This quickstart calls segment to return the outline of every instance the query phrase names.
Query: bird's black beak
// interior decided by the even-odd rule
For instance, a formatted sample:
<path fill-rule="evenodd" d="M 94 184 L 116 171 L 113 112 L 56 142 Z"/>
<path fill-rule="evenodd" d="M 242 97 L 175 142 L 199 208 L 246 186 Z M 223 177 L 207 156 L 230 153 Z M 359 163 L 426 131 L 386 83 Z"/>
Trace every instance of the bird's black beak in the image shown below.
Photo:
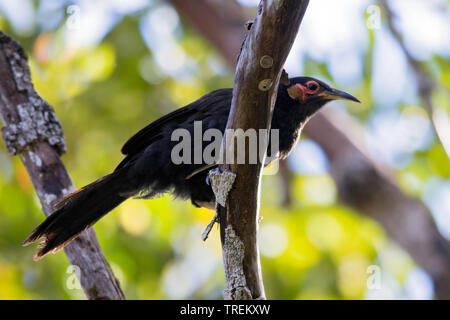
<path fill-rule="evenodd" d="M 325 90 L 322 95 L 323 95 L 325 99 L 330 100 L 348 100 L 360 103 L 360 101 L 356 98 L 348 93 L 333 88 L 329 90 Z"/>

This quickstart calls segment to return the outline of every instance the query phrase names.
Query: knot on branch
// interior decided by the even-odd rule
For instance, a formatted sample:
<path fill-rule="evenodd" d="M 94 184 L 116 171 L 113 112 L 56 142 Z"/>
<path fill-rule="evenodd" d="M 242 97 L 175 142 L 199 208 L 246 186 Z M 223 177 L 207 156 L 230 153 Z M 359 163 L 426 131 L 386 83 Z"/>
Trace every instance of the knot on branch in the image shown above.
<path fill-rule="evenodd" d="M 228 194 L 232 187 L 234 183 L 236 176 L 235 174 L 229 171 L 220 172 L 219 168 L 209 171 L 209 178 L 211 182 L 211 186 L 216 198 L 216 202 L 220 204 L 223 207 L 225 207 Z"/>
<path fill-rule="evenodd" d="M 244 250 L 245 248 L 243 243 L 235 232 L 232 226 L 228 225 L 225 230 L 225 239 L 223 247 L 224 255 L 223 254 L 224 259 L 225 275 L 227 287 L 223 292 L 224 298 L 226 300 L 249 300 L 253 298 L 251 292 L 247 286 L 245 275 L 243 268 Z"/>
<path fill-rule="evenodd" d="M 258 85 L 258 89 L 261 91 L 268 91 L 271 87 L 273 83 L 272 79 L 263 79 L 265 80 L 261 80 Z"/>
<path fill-rule="evenodd" d="M 9 65 L 10 73 L 17 88 L 0 88 L 1 100 L 6 106 L 7 112 L 3 112 L 3 120 L 5 127 L 2 128 L 2 134 L 9 152 L 14 155 L 19 153 L 25 149 L 28 145 L 41 141 L 46 141 L 57 150 L 59 154 L 64 153 L 66 149 L 62 129 L 52 107 L 35 92 L 32 82 L 29 69 L 27 63 L 27 57 L 20 45 L 2 32 L 0 32 L 0 47 L 1 51 Z M 11 91 L 16 91 L 24 97 L 27 101 L 13 105 L 11 97 L 7 96 Z"/>
<path fill-rule="evenodd" d="M 267 55 L 265 55 L 260 58 L 260 63 L 261 67 L 267 69 L 267 68 L 271 68 L 273 66 L 273 62 L 274 62 L 272 57 Z"/>

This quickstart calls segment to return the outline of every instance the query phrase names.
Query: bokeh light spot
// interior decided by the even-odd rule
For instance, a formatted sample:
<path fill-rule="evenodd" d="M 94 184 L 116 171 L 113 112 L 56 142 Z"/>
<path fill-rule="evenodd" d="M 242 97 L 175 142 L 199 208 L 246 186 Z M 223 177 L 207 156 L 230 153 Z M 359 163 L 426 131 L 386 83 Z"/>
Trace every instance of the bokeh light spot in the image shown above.
<path fill-rule="evenodd" d="M 149 211 L 145 204 L 141 201 L 137 200 L 129 200 L 122 205 L 119 210 L 119 220 L 122 227 L 129 233 L 135 235 L 141 235 L 146 231 L 150 224 L 151 216 Z"/>
<path fill-rule="evenodd" d="M 288 243 L 288 237 L 284 228 L 278 224 L 272 223 L 267 224 L 263 224 L 260 230 L 260 250 L 263 255 L 273 258 L 279 256 L 286 250 Z"/>

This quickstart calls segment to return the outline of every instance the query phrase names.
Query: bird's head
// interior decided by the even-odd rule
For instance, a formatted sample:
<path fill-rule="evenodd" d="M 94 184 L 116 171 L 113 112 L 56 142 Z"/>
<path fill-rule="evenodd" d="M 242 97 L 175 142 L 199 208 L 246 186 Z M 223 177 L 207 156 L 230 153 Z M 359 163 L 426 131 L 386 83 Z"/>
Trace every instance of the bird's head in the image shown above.
<path fill-rule="evenodd" d="M 348 100 L 356 102 L 360 102 L 357 98 L 345 92 L 333 88 L 321 81 L 311 77 L 297 77 L 289 79 L 289 84 L 285 85 L 289 98 L 300 104 L 304 112 L 307 116 L 311 116 L 313 114 L 329 101 L 336 100 Z"/>

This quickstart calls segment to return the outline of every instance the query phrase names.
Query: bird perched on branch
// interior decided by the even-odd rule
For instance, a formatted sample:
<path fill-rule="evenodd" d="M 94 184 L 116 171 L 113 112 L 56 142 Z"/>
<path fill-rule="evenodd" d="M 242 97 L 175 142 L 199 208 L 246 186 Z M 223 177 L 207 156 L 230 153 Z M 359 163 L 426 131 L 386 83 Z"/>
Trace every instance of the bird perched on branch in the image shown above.
<path fill-rule="evenodd" d="M 203 160 L 176 164 L 172 158 L 172 152 L 177 143 L 171 138 L 175 129 L 185 129 L 185 132 L 195 135 L 194 128 L 195 122 L 201 121 L 203 133 L 209 129 L 216 129 L 223 133 L 226 127 L 232 101 L 232 89 L 220 89 L 211 92 L 188 105 L 172 112 L 151 123 L 128 140 L 120 151 L 126 156 L 113 172 L 70 194 L 56 203 L 54 212 L 27 237 L 23 244 L 27 245 L 43 237 L 42 242 L 34 258 L 38 260 L 48 253 L 57 251 L 65 246 L 87 228 L 91 226 L 106 214 L 128 198 L 139 195 L 143 198 L 150 198 L 155 195 L 170 192 L 183 199 L 190 199 L 195 206 L 203 206 L 211 208 L 215 207 L 215 197 L 211 187 L 207 181 L 208 172 L 214 165 Z M 279 130 L 279 158 L 286 157 L 298 141 L 301 129 L 308 119 L 324 105 L 331 100 L 343 99 L 360 102 L 350 94 L 332 88 L 323 82 L 310 77 L 297 77 L 289 79 L 287 76 L 279 85 L 270 128 Z M 204 140 L 200 145 L 203 150 L 206 146 Z"/>

